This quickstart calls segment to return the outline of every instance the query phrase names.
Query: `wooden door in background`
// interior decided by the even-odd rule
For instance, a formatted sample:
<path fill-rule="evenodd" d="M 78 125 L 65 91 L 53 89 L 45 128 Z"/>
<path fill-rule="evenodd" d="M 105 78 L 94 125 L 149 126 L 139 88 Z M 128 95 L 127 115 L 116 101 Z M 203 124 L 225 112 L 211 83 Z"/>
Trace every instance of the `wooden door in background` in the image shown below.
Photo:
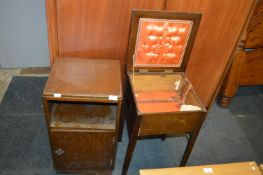
<path fill-rule="evenodd" d="M 57 57 L 84 57 L 93 58 L 116 59 L 121 60 L 123 72 L 125 63 L 128 40 L 129 29 L 130 23 L 131 9 L 148 9 L 163 10 L 165 7 L 165 0 L 76 0 L 47 0 L 47 11 L 49 27 L 49 31 L 54 31 L 53 32 L 53 38 L 51 32 L 50 36 L 52 48 L 49 49 L 54 53 L 51 53 L 51 62 L 52 64 Z"/>
<path fill-rule="evenodd" d="M 210 107 L 216 95 L 229 63 L 229 61 L 233 51 L 237 45 L 241 33 L 246 23 L 248 17 L 256 0 L 167 0 L 166 10 L 182 12 L 195 12 L 203 14 L 199 29 L 188 65 L 186 72 L 187 75 L 191 81 L 201 100 L 205 106 Z"/>

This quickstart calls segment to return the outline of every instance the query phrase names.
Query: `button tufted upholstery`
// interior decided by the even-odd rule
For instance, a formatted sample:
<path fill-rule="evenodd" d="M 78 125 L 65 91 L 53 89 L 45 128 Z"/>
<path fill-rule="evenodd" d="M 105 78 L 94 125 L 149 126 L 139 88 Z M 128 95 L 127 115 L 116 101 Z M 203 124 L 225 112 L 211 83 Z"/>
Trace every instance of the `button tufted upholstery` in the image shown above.
<path fill-rule="evenodd" d="M 135 54 L 135 66 L 143 66 L 147 67 L 148 66 L 175 67 L 179 67 L 181 63 L 188 40 L 189 36 L 192 26 L 192 22 L 185 20 L 167 20 L 151 19 L 141 18 L 140 20 L 138 32 L 137 36 L 137 40 Z"/>

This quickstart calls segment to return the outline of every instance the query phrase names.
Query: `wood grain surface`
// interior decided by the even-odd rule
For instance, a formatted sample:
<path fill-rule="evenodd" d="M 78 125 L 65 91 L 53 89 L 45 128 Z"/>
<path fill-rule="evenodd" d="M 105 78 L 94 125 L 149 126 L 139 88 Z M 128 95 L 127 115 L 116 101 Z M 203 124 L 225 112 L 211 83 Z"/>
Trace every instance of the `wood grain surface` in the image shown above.
<path fill-rule="evenodd" d="M 164 0 L 127 0 L 123 1 L 115 0 L 77 0 L 79 1 L 71 0 L 57 0 L 56 6 L 57 14 L 57 31 L 58 35 L 59 51 L 58 55 L 64 57 L 80 57 L 97 58 L 116 59 L 121 60 L 123 66 L 124 65 L 129 31 L 131 9 L 137 8 L 142 9 L 156 9 L 160 10 L 164 8 Z"/>
<path fill-rule="evenodd" d="M 249 24 L 247 31 L 247 38 L 245 44 L 245 48 L 262 48 L 263 46 L 263 21 L 262 23 L 263 15 L 263 0 L 258 0 L 258 2 L 256 6 L 254 12 L 253 10 L 253 15 Z"/>
<path fill-rule="evenodd" d="M 127 0 L 123 1 L 117 0 L 102 0 L 98 1 L 94 0 L 46 0 L 50 55 L 51 65 L 58 56 L 67 57 L 83 57 L 96 58 L 117 59 L 121 61 L 122 73 L 124 73 L 129 32 L 131 9 L 165 10 L 170 11 L 195 13 L 194 12 L 203 14 L 202 20 L 192 52 L 186 72 L 205 106 L 209 107 L 212 103 L 229 62 L 233 51 L 236 46 L 243 28 L 246 22 L 255 0 L 159 0 Z"/>
<path fill-rule="evenodd" d="M 239 85 L 262 85 L 263 83 L 263 48 L 259 48 L 261 49 L 256 49 L 252 51 L 246 53 L 246 57 L 244 63 L 243 61 L 242 70 L 240 70 L 240 79 L 236 81 L 239 81 Z"/>
<path fill-rule="evenodd" d="M 56 59 L 55 63 L 52 68 L 51 72 L 44 91 L 44 95 L 53 97 L 55 93 L 61 94 L 61 97 L 88 97 L 103 98 L 108 100 L 109 95 L 117 96 L 118 99 L 122 99 L 121 75 L 120 74 L 120 65 L 118 60 L 91 59 L 77 58 L 65 58 L 61 59 Z"/>
<path fill-rule="evenodd" d="M 255 162 L 244 162 L 240 163 L 236 163 L 224 164 L 214 165 L 196 166 L 188 167 L 172 168 L 154 169 L 144 170 L 140 170 L 140 175 L 205 175 L 209 174 L 218 175 L 262 175 L 259 169 L 259 168 Z M 206 173 L 204 172 L 205 170 L 211 172 L 211 168 L 212 169 L 212 173 Z M 203 169 L 205 168 L 210 168 L 208 169 Z"/>
<path fill-rule="evenodd" d="M 221 91 L 222 96 L 219 102 L 221 107 L 228 107 L 231 101 L 231 98 L 235 95 L 237 91 L 239 86 L 258 85 L 263 84 L 263 24 L 262 26 L 263 18 L 263 0 L 258 0 L 255 4 L 253 9 L 253 13 L 250 14 L 250 18 L 244 31 L 243 32 L 242 38 L 237 49 L 236 49 L 233 61 L 226 77 L 222 86 Z"/>
<path fill-rule="evenodd" d="M 113 143 L 114 136 L 115 136 L 114 132 L 75 132 L 69 131 L 61 132 L 51 131 L 50 133 L 52 149 L 53 160 L 56 170 L 66 172 L 78 172 L 90 170 L 114 170 L 114 161 L 116 149 L 115 143 Z"/>
<path fill-rule="evenodd" d="M 205 106 L 210 106 L 217 92 L 221 80 L 225 72 L 233 51 L 236 46 L 242 30 L 255 0 L 177 0 L 168 0 L 167 3 L 166 10 L 182 12 L 197 12 L 203 14 L 199 29 L 188 65 L 186 73 Z"/>

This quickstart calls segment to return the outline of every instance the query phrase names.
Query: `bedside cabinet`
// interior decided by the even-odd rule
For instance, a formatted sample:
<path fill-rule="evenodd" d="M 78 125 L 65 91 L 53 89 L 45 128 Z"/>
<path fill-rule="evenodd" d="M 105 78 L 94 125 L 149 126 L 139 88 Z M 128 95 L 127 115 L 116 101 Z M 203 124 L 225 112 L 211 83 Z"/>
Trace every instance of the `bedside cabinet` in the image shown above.
<path fill-rule="evenodd" d="M 120 114 L 122 103 L 122 94 L 121 83 L 120 66 L 119 61 L 115 60 L 87 59 L 83 58 L 58 58 L 53 66 L 45 88 L 43 95 L 45 114 L 50 141 L 54 167 L 57 171 L 66 172 L 83 172 L 93 170 L 108 171 L 112 171 L 114 167 L 118 134 L 119 128 Z"/>

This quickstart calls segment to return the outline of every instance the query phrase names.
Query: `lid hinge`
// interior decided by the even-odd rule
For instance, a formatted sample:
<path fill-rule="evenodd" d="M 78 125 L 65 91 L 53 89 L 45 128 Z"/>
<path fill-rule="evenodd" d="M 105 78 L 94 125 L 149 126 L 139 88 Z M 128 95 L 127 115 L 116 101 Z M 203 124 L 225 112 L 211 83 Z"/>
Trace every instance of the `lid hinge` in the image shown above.
<path fill-rule="evenodd" d="M 148 73 L 148 69 L 139 69 L 139 72 L 142 73 Z"/>
<path fill-rule="evenodd" d="M 167 73 L 173 73 L 173 69 L 165 69 L 164 72 Z"/>

